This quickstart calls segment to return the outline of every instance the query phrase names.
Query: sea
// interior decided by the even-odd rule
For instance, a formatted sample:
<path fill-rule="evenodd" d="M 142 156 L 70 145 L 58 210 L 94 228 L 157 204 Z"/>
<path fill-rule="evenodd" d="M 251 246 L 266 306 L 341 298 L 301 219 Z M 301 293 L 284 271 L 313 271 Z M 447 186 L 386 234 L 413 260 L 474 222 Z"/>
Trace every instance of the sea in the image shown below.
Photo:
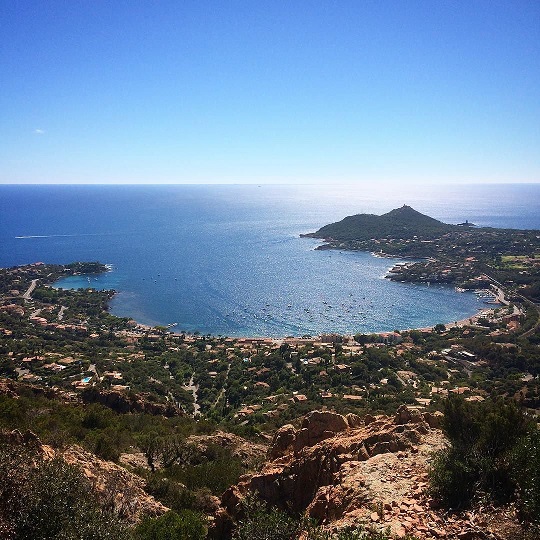
<path fill-rule="evenodd" d="M 68 277 L 55 285 L 62 288 L 116 289 L 109 311 L 148 325 L 170 325 L 172 331 L 228 336 L 300 336 L 334 332 L 350 334 L 427 327 L 466 318 L 487 306 L 472 293 L 457 293 L 453 287 L 396 283 L 383 278 L 398 259 L 377 258 L 366 252 L 328 251 L 315 250 L 321 241 L 300 237 L 301 233 L 313 232 L 324 225 L 358 213 L 381 214 L 406 204 L 421 212 L 448 223 L 470 222 L 482 226 L 540 230 L 540 184 L 454 185 L 389 185 L 376 183 L 348 185 L 0 185 L 0 266 L 6 267 L 36 262 L 65 263 L 76 261 L 99 261 L 110 265 L 111 271 L 101 275 Z"/>

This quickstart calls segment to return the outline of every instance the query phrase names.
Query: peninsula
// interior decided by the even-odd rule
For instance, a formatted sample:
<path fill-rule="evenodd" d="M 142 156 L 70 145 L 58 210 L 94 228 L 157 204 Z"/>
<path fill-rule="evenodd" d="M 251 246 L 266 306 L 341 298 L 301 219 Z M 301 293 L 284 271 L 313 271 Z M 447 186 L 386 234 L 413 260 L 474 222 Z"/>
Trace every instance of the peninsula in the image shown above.
<path fill-rule="evenodd" d="M 447 224 L 419 212 L 409 206 L 405 205 L 380 216 L 369 214 L 349 216 L 338 222 L 323 226 L 318 231 L 301 236 L 320 239 L 325 242 L 316 249 L 322 250 L 331 249 L 369 251 L 378 256 L 414 259 L 410 262 L 394 266 L 387 277 L 395 281 L 453 284 L 459 288 L 479 289 L 493 284 L 506 286 L 512 293 L 520 295 L 533 302 L 540 301 L 540 231 L 478 227 L 468 221 L 458 224 Z"/>

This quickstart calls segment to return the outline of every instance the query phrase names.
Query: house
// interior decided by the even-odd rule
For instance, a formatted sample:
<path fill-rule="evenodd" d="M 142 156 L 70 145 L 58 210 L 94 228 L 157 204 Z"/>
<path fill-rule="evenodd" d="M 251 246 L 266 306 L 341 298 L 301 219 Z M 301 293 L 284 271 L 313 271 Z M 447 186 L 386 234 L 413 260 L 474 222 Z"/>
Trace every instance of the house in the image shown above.
<path fill-rule="evenodd" d="M 348 395 L 347 394 L 343 395 L 343 397 L 344 400 L 355 401 L 360 401 L 363 399 L 362 396 L 354 395 Z"/>

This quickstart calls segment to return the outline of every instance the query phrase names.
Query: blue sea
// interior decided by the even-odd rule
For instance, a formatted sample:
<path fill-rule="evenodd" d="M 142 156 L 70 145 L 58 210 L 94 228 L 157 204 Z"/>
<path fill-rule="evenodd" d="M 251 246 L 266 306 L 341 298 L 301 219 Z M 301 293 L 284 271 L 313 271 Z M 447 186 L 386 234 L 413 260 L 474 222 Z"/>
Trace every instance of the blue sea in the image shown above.
<path fill-rule="evenodd" d="M 412 186 L 301 186 L 237 185 L 122 186 L 0 185 L 0 266 L 14 266 L 39 261 L 54 263 L 97 260 L 112 265 L 112 272 L 96 277 L 83 276 L 65 279 L 58 286 L 108 288 L 118 291 L 111 304 L 111 313 L 151 325 L 177 323 L 174 330 L 233 336 L 257 336 L 314 335 L 326 332 L 354 333 L 422 327 L 458 320 L 473 314 L 485 305 L 471 293 L 456 293 L 452 287 L 399 284 L 383 278 L 395 261 L 357 252 L 316 251 L 317 240 L 299 238 L 300 234 L 314 231 L 323 225 L 357 213 L 384 213 L 404 204 L 450 224 L 467 220 L 482 226 L 540 229 L 540 185 Z"/>

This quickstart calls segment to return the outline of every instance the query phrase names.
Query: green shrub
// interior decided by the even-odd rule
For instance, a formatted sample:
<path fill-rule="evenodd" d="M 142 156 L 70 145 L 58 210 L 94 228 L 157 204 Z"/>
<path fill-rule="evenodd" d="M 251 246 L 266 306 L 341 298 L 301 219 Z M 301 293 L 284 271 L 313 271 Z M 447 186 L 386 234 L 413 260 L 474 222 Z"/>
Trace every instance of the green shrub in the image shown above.
<path fill-rule="evenodd" d="M 470 501 L 474 495 L 478 478 L 478 473 L 473 464 L 468 463 L 467 457 L 451 448 L 439 451 L 435 454 L 430 471 L 430 476 L 431 492 L 444 506 L 454 508 L 462 506 Z"/>
<path fill-rule="evenodd" d="M 329 532 L 318 526 L 314 521 L 304 517 L 299 518 L 291 516 L 284 511 L 276 508 L 269 507 L 254 496 L 249 496 L 243 503 L 243 517 L 238 524 L 233 536 L 233 540 L 295 540 L 301 536 L 307 540 L 391 540 L 390 530 L 382 531 L 363 526 L 353 527 L 337 532 Z M 414 540 L 412 536 L 407 536 L 405 540 Z"/>
<path fill-rule="evenodd" d="M 125 540 L 129 538 L 127 528 L 111 514 L 101 510 L 89 483 L 78 468 L 68 464 L 59 458 L 43 462 L 35 451 L 20 445 L 3 445 L 0 449 L 0 536 L 7 539 L 44 540 L 97 540 L 104 539 Z"/>
<path fill-rule="evenodd" d="M 291 540 L 297 537 L 297 536 L 302 529 L 300 520 L 290 516 L 285 512 L 274 508 L 269 508 L 265 504 L 254 497 L 249 497 L 243 504 L 244 517 L 239 523 L 233 535 L 233 540 Z"/>
<path fill-rule="evenodd" d="M 147 482 L 146 491 L 169 508 L 177 512 L 186 509 L 195 509 L 197 502 L 195 493 L 191 491 L 178 482 L 169 478 L 163 478 L 158 473 L 150 474 Z"/>
<path fill-rule="evenodd" d="M 183 510 L 178 513 L 170 511 L 158 518 L 148 518 L 142 521 L 134 530 L 133 535 L 135 540 L 204 540 L 206 537 L 206 528 L 203 519 L 197 514 L 188 510 Z"/>
<path fill-rule="evenodd" d="M 540 432 L 537 428 L 529 434 L 516 448 L 513 457 L 513 465 L 514 477 L 517 487 L 518 505 L 525 517 L 540 524 Z"/>
<path fill-rule="evenodd" d="M 482 497 L 498 502 L 506 502 L 513 498 L 516 487 L 514 450 L 533 428 L 533 424 L 523 411 L 513 403 L 506 403 L 501 400 L 478 403 L 466 402 L 463 398 L 453 396 L 444 403 L 443 431 L 449 440 L 450 446 L 435 454 L 430 473 L 430 484 L 431 494 L 447 507 L 457 508 L 468 506 L 475 498 Z"/>

